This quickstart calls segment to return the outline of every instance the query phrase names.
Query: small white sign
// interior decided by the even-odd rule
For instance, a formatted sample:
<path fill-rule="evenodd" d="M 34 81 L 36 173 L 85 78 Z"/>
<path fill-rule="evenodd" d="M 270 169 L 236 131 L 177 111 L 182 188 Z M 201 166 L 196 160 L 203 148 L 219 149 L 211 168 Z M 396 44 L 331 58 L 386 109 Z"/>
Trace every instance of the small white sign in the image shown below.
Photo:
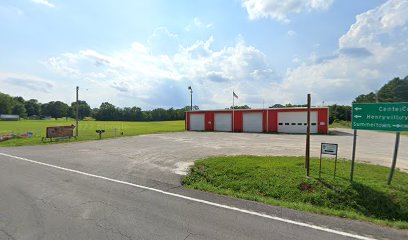
<path fill-rule="evenodd" d="M 338 145 L 339 144 L 323 143 L 322 142 L 321 149 L 321 153 L 324 154 L 337 155 Z"/>

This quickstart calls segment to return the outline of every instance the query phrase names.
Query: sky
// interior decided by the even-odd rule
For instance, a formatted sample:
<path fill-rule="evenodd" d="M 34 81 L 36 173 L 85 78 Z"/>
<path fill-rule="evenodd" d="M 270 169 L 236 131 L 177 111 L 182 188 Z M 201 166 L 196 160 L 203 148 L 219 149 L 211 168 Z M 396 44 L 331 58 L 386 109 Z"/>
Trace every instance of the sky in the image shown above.
<path fill-rule="evenodd" d="M 120 107 L 138 106 L 146 110 L 156 108 L 183 107 L 190 104 L 189 85 L 193 90 L 193 104 L 203 109 L 222 109 L 232 105 L 232 90 L 239 96 L 235 105 L 248 105 L 254 109 L 280 104 L 305 104 L 308 92 L 312 95 L 312 105 L 349 104 L 359 95 L 375 91 L 392 78 L 408 76 L 408 0 L 374 0 L 366 1 L 344 0 L 185 0 L 152 0 L 146 1 L 118 0 L 0 0 L 0 92 L 29 99 L 35 98 L 42 102 L 59 100 L 68 103 L 75 101 L 75 88 L 79 85 L 79 96 L 93 107 L 97 107 L 103 102 L 109 102 Z"/>

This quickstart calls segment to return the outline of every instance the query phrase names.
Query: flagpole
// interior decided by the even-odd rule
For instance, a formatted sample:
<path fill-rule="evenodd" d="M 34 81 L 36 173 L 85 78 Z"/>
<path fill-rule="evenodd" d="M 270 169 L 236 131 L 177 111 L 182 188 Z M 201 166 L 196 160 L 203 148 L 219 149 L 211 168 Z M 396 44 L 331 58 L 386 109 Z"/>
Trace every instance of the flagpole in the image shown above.
<path fill-rule="evenodd" d="M 234 103 L 234 97 L 235 99 L 234 94 L 234 89 L 233 91 L 232 97 L 233 99 L 233 103 L 232 118 L 232 132 L 234 132 L 234 108 L 235 110 Z"/>

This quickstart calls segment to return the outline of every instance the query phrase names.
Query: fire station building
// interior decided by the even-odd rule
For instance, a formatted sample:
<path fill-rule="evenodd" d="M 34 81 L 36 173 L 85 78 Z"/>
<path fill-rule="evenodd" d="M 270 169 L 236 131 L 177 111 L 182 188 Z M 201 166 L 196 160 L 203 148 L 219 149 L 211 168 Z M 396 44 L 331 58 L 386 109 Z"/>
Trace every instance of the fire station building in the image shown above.
<path fill-rule="evenodd" d="M 259 109 L 247 109 L 225 110 L 206 110 L 190 111 L 186 112 L 186 129 L 192 131 L 211 131 L 234 132 L 277 133 L 306 133 L 307 125 L 307 108 L 281 108 Z M 311 107 L 310 121 L 311 125 L 310 132 L 317 134 L 328 134 L 328 122 L 329 112 L 328 107 Z"/>

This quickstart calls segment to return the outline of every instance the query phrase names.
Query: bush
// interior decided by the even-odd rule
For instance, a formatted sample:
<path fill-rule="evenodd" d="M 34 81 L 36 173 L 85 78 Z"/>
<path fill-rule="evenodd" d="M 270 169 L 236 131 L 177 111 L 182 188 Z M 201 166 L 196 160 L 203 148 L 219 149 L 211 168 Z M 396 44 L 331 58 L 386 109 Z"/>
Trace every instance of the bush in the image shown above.
<path fill-rule="evenodd" d="M 86 117 L 82 119 L 84 120 L 82 121 L 94 121 L 97 119 L 90 117 Z"/>

